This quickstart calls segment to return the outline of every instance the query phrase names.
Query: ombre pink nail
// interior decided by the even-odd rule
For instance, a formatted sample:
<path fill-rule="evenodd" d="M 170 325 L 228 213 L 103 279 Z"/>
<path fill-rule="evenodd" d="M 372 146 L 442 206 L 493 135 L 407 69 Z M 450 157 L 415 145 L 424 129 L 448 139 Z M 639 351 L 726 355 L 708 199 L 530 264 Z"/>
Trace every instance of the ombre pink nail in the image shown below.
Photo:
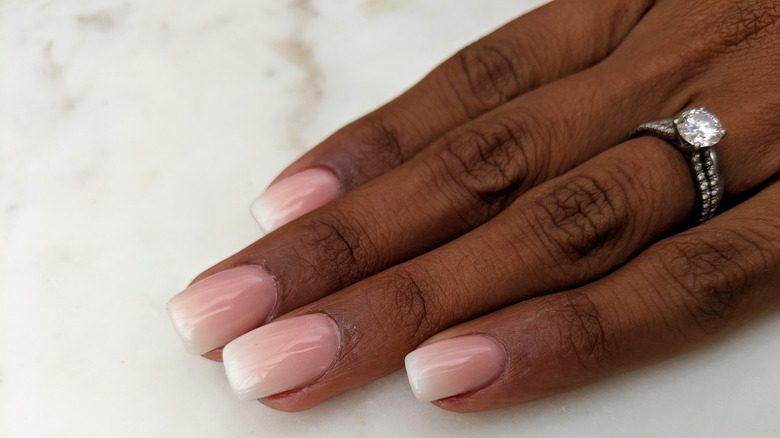
<path fill-rule="evenodd" d="M 261 325 L 267 320 L 275 305 L 277 293 L 274 278 L 259 266 L 241 266 L 217 273 L 194 284 L 171 299 L 166 307 L 173 324 L 187 351 L 193 354 L 203 354 L 226 344 L 241 335 Z"/>
<path fill-rule="evenodd" d="M 251 211 L 262 230 L 267 233 L 337 198 L 340 193 L 340 184 L 335 174 L 329 170 L 321 168 L 312 168 L 298 173 L 274 183 L 259 197 L 252 204 Z"/>
<path fill-rule="evenodd" d="M 223 360 L 229 382 L 235 393 L 240 399 L 256 399 L 298 388 L 315 381 L 334 365 L 339 349 L 339 329 L 331 318 L 322 314 L 309 314 L 268 324 L 242 336 L 228 344 L 223 351 Z"/>
<path fill-rule="evenodd" d="M 421 401 L 432 401 L 460 394 L 482 388 L 497 378 L 504 369 L 506 359 L 505 350 L 489 337 L 478 335 L 451 338 L 422 347 L 408 354 L 404 360 L 410 384 L 417 399 Z"/>

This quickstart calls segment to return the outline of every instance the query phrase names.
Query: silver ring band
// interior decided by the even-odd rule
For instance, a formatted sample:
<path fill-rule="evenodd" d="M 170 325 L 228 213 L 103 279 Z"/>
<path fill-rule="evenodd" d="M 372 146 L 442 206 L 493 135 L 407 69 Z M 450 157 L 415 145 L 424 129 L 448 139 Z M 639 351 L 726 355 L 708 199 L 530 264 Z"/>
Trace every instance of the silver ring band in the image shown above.
<path fill-rule="evenodd" d="M 724 192 L 723 178 L 716 152 L 712 147 L 720 141 L 726 133 L 718 119 L 703 108 L 685 111 L 678 119 L 663 119 L 640 125 L 629 134 L 629 139 L 647 135 L 656 137 L 667 141 L 681 151 L 686 158 L 693 177 L 697 194 L 697 214 L 699 222 L 703 222 L 713 217 L 722 201 Z"/>

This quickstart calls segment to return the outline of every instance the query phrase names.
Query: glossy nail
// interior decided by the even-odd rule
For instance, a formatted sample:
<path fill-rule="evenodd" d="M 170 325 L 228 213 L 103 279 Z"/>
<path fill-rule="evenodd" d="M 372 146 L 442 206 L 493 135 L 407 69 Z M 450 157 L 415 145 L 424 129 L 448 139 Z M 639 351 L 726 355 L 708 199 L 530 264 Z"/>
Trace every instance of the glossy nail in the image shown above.
<path fill-rule="evenodd" d="M 321 168 L 312 168 L 298 173 L 274 183 L 259 197 L 252 204 L 251 211 L 262 230 L 267 233 L 331 201 L 340 195 L 340 184 L 335 174 L 329 170 Z"/>
<path fill-rule="evenodd" d="M 322 314 L 310 314 L 272 323 L 257 329 L 240 337 L 227 345 L 223 351 L 223 360 L 229 382 L 235 393 L 240 399 L 257 399 L 301 387 L 318 379 L 335 363 L 339 348 L 339 329 L 331 318 Z"/>
<path fill-rule="evenodd" d="M 241 335 L 263 324 L 268 318 L 274 307 L 277 295 L 275 281 L 268 273 L 259 266 L 242 266 L 217 273 L 194 284 L 168 301 L 167 310 L 173 324 L 187 351 L 193 354 L 202 354 L 224 345 Z"/>
<path fill-rule="evenodd" d="M 416 398 L 421 401 L 432 401 L 460 394 L 482 388 L 498 377 L 504 369 L 506 358 L 504 349 L 487 336 L 471 335 L 451 338 L 422 347 L 408 354 L 405 359 L 405 366 L 412 389 Z"/>

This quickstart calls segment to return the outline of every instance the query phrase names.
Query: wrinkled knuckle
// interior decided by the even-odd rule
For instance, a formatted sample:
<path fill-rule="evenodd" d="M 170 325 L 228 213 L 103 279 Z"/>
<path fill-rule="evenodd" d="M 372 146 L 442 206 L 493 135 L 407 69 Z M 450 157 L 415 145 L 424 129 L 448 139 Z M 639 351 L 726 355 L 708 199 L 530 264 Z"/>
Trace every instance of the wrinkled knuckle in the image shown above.
<path fill-rule="evenodd" d="M 369 180 L 378 176 L 387 169 L 395 168 L 401 164 L 408 158 L 403 148 L 403 144 L 413 144 L 407 131 L 401 132 L 394 126 L 398 125 L 386 116 L 371 115 L 356 122 L 349 126 L 351 130 L 349 135 L 351 147 L 344 150 L 351 154 L 352 162 L 362 164 L 358 166 L 349 166 L 353 171 L 362 172 L 360 180 Z"/>
<path fill-rule="evenodd" d="M 301 260 L 312 260 L 307 266 L 316 273 L 318 278 L 331 280 L 336 287 L 350 284 L 366 275 L 370 270 L 371 260 L 370 253 L 355 224 L 336 212 L 321 213 L 305 223 L 306 229 L 301 232 L 301 236 L 307 236 L 308 244 L 303 247 L 307 249 L 307 254 L 302 255 Z"/>
<path fill-rule="evenodd" d="M 722 1 L 718 2 L 704 1 L 694 2 L 685 14 L 686 27 L 691 30 L 690 35 L 696 37 L 688 37 L 666 50 L 665 62 L 658 64 L 665 66 L 654 70 L 653 80 L 663 80 L 658 74 L 668 75 L 674 72 L 684 72 L 683 76 L 689 78 L 703 73 L 724 54 L 741 53 L 747 46 L 772 44 L 766 37 L 777 30 L 780 23 L 780 3 L 775 0 L 749 0 L 745 1 Z"/>
<path fill-rule="evenodd" d="M 531 222 L 537 224 L 537 234 L 557 265 L 565 267 L 579 263 L 594 254 L 609 249 L 630 224 L 629 201 L 630 194 L 627 185 L 607 174 L 598 176 L 580 175 L 573 177 L 537 200 L 533 208 L 527 212 L 532 215 Z M 567 265 L 559 265 L 562 259 Z"/>
<path fill-rule="evenodd" d="M 745 287 L 750 281 L 750 272 L 739 261 L 743 256 L 743 252 L 748 246 L 741 236 L 726 230 L 716 234 L 704 234 L 691 230 L 686 234 L 658 244 L 655 254 L 664 275 L 674 290 L 681 295 L 684 309 L 691 313 L 695 321 L 705 328 L 723 323 L 734 310 L 738 308 L 744 296 Z"/>
<path fill-rule="evenodd" d="M 460 50 L 454 57 L 457 75 L 463 78 L 455 83 L 465 82 L 467 87 L 453 87 L 457 93 L 466 93 L 466 95 L 461 94 L 460 98 L 469 113 L 474 113 L 480 112 L 485 108 L 495 107 L 509 100 L 518 94 L 520 90 L 520 79 L 517 74 L 511 54 L 507 53 L 506 44 L 490 45 L 484 42 L 477 42 Z M 468 103 L 474 100 L 478 103 L 476 107 Z"/>
<path fill-rule="evenodd" d="M 737 47 L 750 42 L 761 36 L 765 32 L 780 23 L 780 1 L 753 0 L 749 1 L 729 2 L 728 8 L 718 19 L 714 27 L 715 33 L 725 47 L 730 48 Z"/>
<path fill-rule="evenodd" d="M 528 123 L 522 119 L 508 120 L 481 125 L 473 124 L 467 129 L 460 130 L 443 138 L 443 145 L 435 151 L 434 163 L 441 167 L 441 172 L 456 185 L 459 193 L 465 193 L 483 205 L 502 209 L 520 184 L 526 184 L 534 169 L 535 163 L 540 161 L 539 150 L 535 146 L 538 142 L 533 140 L 532 135 L 527 127 Z"/>
<path fill-rule="evenodd" d="M 390 321 L 395 321 L 404 339 L 412 339 L 421 341 L 430 335 L 439 325 L 437 315 L 436 306 L 429 282 L 421 273 L 398 268 L 387 274 L 389 282 L 388 286 L 391 290 L 392 297 L 389 308 L 383 311 L 390 313 Z"/>
<path fill-rule="evenodd" d="M 561 356 L 572 359 L 584 370 L 596 370 L 608 364 L 613 347 L 607 332 L 610 322 L 605 318 L 605 314 L 598 307 L 585 293 L 575 292 L 556 295 L 542 311 L 541 318 L 550 322 L 557 335 L 558 348 Z"/>

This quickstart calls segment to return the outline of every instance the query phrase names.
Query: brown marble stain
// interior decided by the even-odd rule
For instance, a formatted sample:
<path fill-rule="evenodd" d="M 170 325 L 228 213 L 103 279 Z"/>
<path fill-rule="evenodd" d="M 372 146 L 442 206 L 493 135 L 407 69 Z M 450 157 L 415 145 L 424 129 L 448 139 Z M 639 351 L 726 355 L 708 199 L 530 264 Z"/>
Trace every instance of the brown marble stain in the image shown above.
<path fill-rule="evenodd" d="M 55 61 L 53 56 L 52 51 L 54 44 L 54 40 L 49 40 L 44 46 L 42 50 L 43 58 L 44 58 L 45 70 L 50 79 L 55 80 L 59 79 L 62 75 L 63 69 L 61 65 Z"/>
<path fill-rule="evenodd" d="M 413 0 L 363 0 L 360 4 L 361 11 L 367 15 L 378 15 L 397 11 L 414 7 L 416 2 Z"/>
<path fill-rule="evenodd" d="M 60 86 L 64 85 L 64 81 L 62 79 L 64 72 L 64 68 L 60 63 L 56 61 L 53 51 L 55 44 L 53 40 L 48 40 L 42 49 L 43 65 L 44 66 L 43 70 L 52 82 L 56 83 Z M 62 109 L 69 112 L 77 107 L 78 99 L 65 95 L 62 100 Z"/>
<path fill-rule="evenodd" d="M 71 111 L 75 109 L 77 105 L 77 99 L 71 98 L 69 97 L 64 99 L 63 104 L 63 109 L 66 111 Z"/>
<path fill-rule="evenodd" d="M 131 12 L 131 3 L 124 3 L 124 4 L 109 8 L 101 9 L 76 15 L 75 22 L 80 29 L 89 30 L 96 30 L 105 32 L 113 29 Z"/>
<path fill-rule="evenodd" d="M 311 145 L 304 144 L 299 134 L 300 131 L 310 124 L 322 99 L 323 91 L 324 74 L 314 54 L 315 45 L 313 41 L 306 39 L 305 32 L 309 23 L 319 15 L 317 11 L 310 0 L 294 0 L 290 6 L 293 19 L 290 30 L 286 37 L 276 42 L 273 47 L 283 58 L 297 67 L 303 72 L 304 78 L 291 90 L 300 96 L 301 104 L 292 110 L 288 117 L 287 126 L 287 136 L 291 146 L 300 151 L 306 151 Z"/>
<path fill-rule="evenodd" d="M 106 31 L 114 27 L 114 18 L 108 11 L 98 11 L 90 14 L 77 15 L 76 20 L 80 27 L 91 27 L 99 30 Z"/>

